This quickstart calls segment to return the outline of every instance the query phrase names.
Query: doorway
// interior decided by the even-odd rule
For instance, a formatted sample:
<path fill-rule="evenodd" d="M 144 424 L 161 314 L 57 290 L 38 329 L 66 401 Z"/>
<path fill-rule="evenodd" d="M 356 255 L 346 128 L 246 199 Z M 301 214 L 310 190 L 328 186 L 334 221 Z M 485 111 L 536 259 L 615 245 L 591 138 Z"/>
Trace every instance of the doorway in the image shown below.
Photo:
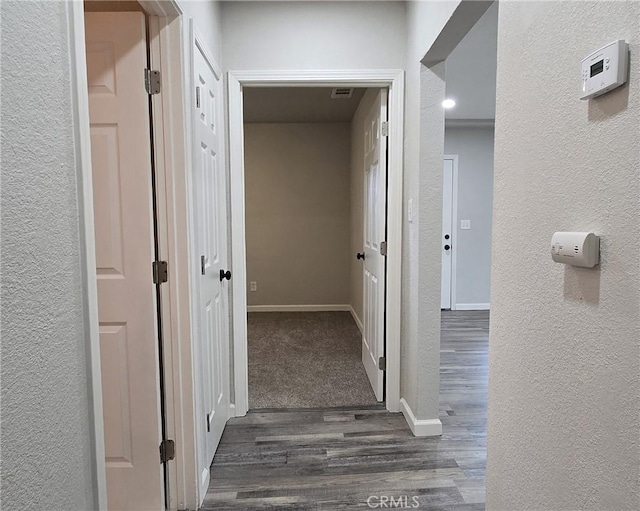
<path fill-rule="evenodd" d="M 386 236 L 386 138 L 381 128 L 387 121 L 387 89 L 311 87 L 248 88 L 244 94 L 245 215 L 246 225 L 248 293 L 249 408 L 309 408 L 376 404 L 384 399 L 383 373 L 377 359 L 384 356 L 384 308 L 385 262 L 379 246 Z"/>
<path fill-rule="evenodd" d="M 167 506 L 169 447 L 167 443 L 163 361 L 162 307 L 159 287 L 164 280 L 164 270 L 159 262 L 155 161 L 152 127 L 152 107 L 141 70 L 149 67 L 149 47 L 146 15 L 140 10 L 127 12 L 86 12 L 85 29 L 91 148 L 98 305 L 107 496 L 111 508 L 126 510 Z"/>
<path fill-rule="evenodd" d="M 399 344 L 400 322 L 400 278 L 402 207 L 402 161 L 403 73 L 396 71 L 364 72 L 336 71 L 332 72 L 289 73 L 257 72 L 229 73 L 229 105 L 232 224 L 231 229 L 234 279 L 233 286 L 233 323 L 235 406 L 236 415 L 245 415 L 249 407 L 248 392 L 247 294 L 250 287 L 246 272 L 245 170 L 243 102 L 243 93 L 250 87 L 364 87 L 389 88 L 388 137 L 389 141 L 388 174 L 388 229 L 386 234 L 387 250 L 386 263 L 387 271 L 385 305 L 386 309 L 384 335 L 377 338 L 386 338 L 386 358 L 379 362 L 380 371 L 384 372 L 385 402 L 388 410 L 399 411 Z"/>

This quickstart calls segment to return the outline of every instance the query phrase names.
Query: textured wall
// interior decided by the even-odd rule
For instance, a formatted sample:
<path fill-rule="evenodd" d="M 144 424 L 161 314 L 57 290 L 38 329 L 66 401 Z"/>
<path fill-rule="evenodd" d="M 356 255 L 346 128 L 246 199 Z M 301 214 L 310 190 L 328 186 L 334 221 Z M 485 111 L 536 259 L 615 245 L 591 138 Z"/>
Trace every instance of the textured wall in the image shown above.
<path fill-rule="evenodd" d="M 258 290 L 247 294 L 249 305 L 343 305 L 349 303 L 350 267 L 350 123 L 291 124 L 245 124 L 245 137 L 246 241 L 247 245 L 247 282 L 256 281 Z"/>
<path fill-rule="evenodd" d="M 640 2 L 506 2 L 500 6 L 499 21 L 493 241 L 492 310 L 490 345 L 489 425 L 487 485 L 487 508 L 494 510 L 640 509 L 640 327 L 640 204 Z M 618 38 L 631 42 L 630 84 L 591 102 L 578 100 L 580 59 L 602 45 Z M 549 240 L 556 230 L 592 230 L 602 236 L 602 264 L 593 270 L 567 267 L 550 261 Z M 521 257 L 515 257 L 504 247 L 516 247 Z"/>
<path fill-rule="evenodd" d="M 458 155 L 458 221 L 454 232 L 453 243 L 457 244 L 457 259 L 456 300 L 457 304 L 486 304 L 490 301 L 491 245 L 493 202 L 493 172 L 494 130 L 490 126 L 473 128 L 445 128 L 445 154 Z M 471 220 L 471 230 L 460 230 L 460 222 L 463 218 Z"/>
<path fill-rule="evenodd" d="M 356 259 L 355 254 L 363 251 L 364 207 L 364 181 L 365 177 L 364 148 L 364 120 L 376 99 L 379 89 L 368 89 L 360 102 L 351 124 L 351 172 L 350 176 L 351 186 L 351 223 L 350 250 L 349 254 L 351 267 L 350 280 L 350 303 L 359 319 L 363 321 L 363 266 L 362 261 Z"/>
<path fill-rule="evenodd" d="M 407 2 L 407 41 L 406 64 L 404 181 L 404 205 L 402 285 L 401 393 L 418 419 L 436 419 L 438 415 L 440 315 L 440 290 L 441 268 L 439 243 L 433 243 L 433 236 L 440 236 L 441 228 L 442 148 L 444 133 L 444 115 L 439 105 L 444 95 L 444 65 L 434 71 L 424 68 L 421 61 L 460 2 L 418 2 Z M 413 202 L 413 223 L 406 221 L 409 199 Z M 425 158 L 424 149 L 435 150 L 430 158 Z M 419 266 L 418 260 L 427 262 Z"/>
<path fill-rule="evenodd" d="M 405 2 L 342 2 L 338 1 L 330 2 L 263 2 L 223 2 L 223 59 L 225 69 L 239 70 L 244 69 L 334 69 L 377 68 L 398 69 L 404 66 L 405 37 Z"/>
<path fill-rule="evenodd" d="M 2 358 L 1 378 L 2 382 L 2 509 L 86 510 L 94 508 L 89 426 L 89 406 L 85 357 L 85 330 L 83 316 L 78 208 L 67 32 L 68 25 L 65 4 L 61 2 L 1 2 L 2 167 L 1 184 L 2 218 L 2 284 L 1 288 Z"/>

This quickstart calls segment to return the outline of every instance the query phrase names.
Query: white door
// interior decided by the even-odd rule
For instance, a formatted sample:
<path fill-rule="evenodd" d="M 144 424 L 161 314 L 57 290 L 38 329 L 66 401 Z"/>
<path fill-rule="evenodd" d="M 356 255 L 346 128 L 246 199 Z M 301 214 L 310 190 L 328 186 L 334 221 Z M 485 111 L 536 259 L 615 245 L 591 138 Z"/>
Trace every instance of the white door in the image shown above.
<path fill-rule="evenodd" d="M 90 113 L 100 341 L 108 508 L 112 510 L 160 510 L 163 506 L 163 472 L 159 456 L 159 445 L 161 440 L 158 345 L 155 288 L 152 278 L 152 263 L 154 259 L 154 236 L 152 206 L 151 159 L 148 97 L 145 90 L 144 75 L 147 60 L 144 14 L 135 12 L 117 13 L 87 13 L 85 19 Z"/>
<path fill-rule="evenodd" d="M 442 249 L 442 265 L 441 288 L 441 309 L 451 309 L 452 303 L 452 247 L 454 230 L 453 219 L 454 174 L 454 159 L 444 157 L 443 166 L 443 185 L 442 218 L 442 237 L 441 241 Z"/>
<path fill-rule="evenodd" d="M 229 395 L 229 323 L 228 306 L 230 273 L 227 264 L 227 199 L 224 161 L 220 157 L 223 146 L 223 111 L 221 75 L 216 64 L 209 60 L 196 41 L 194 48 L 194 113 L 195 121 L 193 183 L 195 195 L 195 223 L 199 295 L 199 333 L 197 341 L 197 360 L 199 375 L 197 420 L 200 428 L 199 440 L 200 476 L 201 491 L 206 491 L 210 465 L 223 432 L 228 417 Z"/>
<path fill-rule="evenodd" d="M 378 95 L 365 120 L 365 144 L 364 222 L 363 301 L 363 317 L 362 360 L 378 402 L 384 400 L 384 372 L 380 367 L 380 358 L 385 356 L 385 297 L 386 263 L 383 253 L 383 241 L 386 245 L 386 193 L 387 171 L 387 137 L 383 133 L 383 123 L 387 123 L 387 90 L 383 88 Z"/>

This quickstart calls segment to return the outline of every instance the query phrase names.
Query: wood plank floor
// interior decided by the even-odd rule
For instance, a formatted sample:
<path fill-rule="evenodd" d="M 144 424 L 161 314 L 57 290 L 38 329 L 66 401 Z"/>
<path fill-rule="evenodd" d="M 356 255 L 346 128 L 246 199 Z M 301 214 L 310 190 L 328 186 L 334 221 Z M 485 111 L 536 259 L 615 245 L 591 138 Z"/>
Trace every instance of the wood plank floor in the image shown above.
<path fill-rule="evenodd" d="M 443 436 L 435 438 L 414 438 L 401 414 L 390 414 L 381 406 L 315 409 L 272 409 L 252 410 L 243 418 L 232 419 L 227 426 L 211 468 L 211 482 L 202 509 L 238 509 L 319 510 L 368 509 L 367 500 L 374 505 L 383 497 L 398 499 L 409 509 L 417 502 L 418 509 L 470 511 L 484 509 L 484 476 L 486 456 L 486 409 L 488 330 L 488 312 L 464 311 L 445 311 L 442 318 L 440 419 L 443 423 Z"/>

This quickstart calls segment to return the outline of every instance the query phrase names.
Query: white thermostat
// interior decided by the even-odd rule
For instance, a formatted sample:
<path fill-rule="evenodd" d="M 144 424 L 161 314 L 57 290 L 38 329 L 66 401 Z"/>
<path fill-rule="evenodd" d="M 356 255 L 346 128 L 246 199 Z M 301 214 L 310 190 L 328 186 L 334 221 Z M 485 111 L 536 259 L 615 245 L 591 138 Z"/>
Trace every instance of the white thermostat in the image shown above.
<path fill-rule="evenodd" d="M 591 232 L 557 232 L 553 234 L 551 242 L 551 254 L 553 261 L 570 265 L 591 268 L 599 263 L 600 241 L 599 237 Z"/>
<path fill-rule="evenodd" d="M 626 82 L 627 78 L 628 54 L 628 44 L 623 40 L 617 40 L 594 52 L 582 60 L 581 70 L 582 76 L 582 84 L 581 99 L 587 99 L 595 97 L 610 91 L 622 85 Z"/>

